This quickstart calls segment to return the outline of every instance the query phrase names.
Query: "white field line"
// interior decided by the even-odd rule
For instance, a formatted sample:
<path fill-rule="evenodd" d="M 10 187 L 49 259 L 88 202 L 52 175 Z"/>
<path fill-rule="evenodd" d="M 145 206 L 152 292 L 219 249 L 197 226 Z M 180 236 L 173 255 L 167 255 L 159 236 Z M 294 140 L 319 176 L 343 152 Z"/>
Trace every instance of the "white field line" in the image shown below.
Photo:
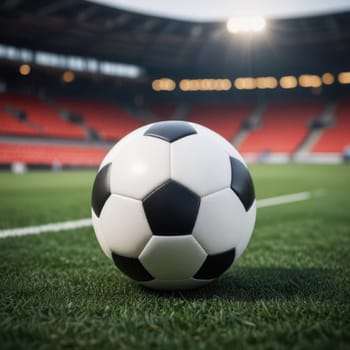
<path fill-rule="evenodd" d="M 45 232 L 55 232 L 74 229 L 92 226 L 92 222 L 91 218 L 85 218 L 82 219 L 70 221 L 51 223 L 47 224 L 38 226 L 32 226 L 19 228 L 9 229 L 0 230 L 0 238 L 10 237 L 15 236 L 21 236 L 33 234 L 39 234 Z M 312 198 L 311 192 L 302 192 L 298 193 L 291 194 L 268 198 L 262 199 L 256 201 L 257 208 L 260 208 L 274 206 L 290 203 L 307 200 Z"/>
<path fill-rule="evenodd" d="M 53 223 L 37 226 L 32 226 L 19 228 L 0 230 L 0 238 L 10 237 L 11 236 L 20 236 L 34 234 L 39 234 L 45 232 L 55 232 L 74 229 L 91 226 L 92 222 L 91 218 L 81 219 L 77 220 Z"/>
<path fill-rule="evenodd" d="M 297 193 L 279 196 L 263 199 L 257 200 L 256 202 L 257 208 L 260 208 L 273 206 L 290 203 L 295 202 L 302 201 L 310 199 L 312 197 L 310 192 L 299 192 L 301 193 Z"/>

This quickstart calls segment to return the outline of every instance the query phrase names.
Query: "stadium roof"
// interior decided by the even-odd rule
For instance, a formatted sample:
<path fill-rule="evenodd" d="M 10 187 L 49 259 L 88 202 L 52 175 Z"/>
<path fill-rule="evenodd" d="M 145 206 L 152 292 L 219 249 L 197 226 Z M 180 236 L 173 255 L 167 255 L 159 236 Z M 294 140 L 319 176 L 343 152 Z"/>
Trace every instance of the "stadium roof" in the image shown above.
<path fill-rule="evenodd" d="M 289 0 L 282 1 L 278 0 L 247 0 L 243 1 L 221 0 L 217 2 L 198 0 L 179 0 L 175 1 L 153 0 L 142 1 L 134 0 L 88 0 L 88 1 L 107 5 L 112 7 L 145 14 L 150 15 L 181 20 L 198 21 L 224 21 L 233 15 L 258 15 L 270 18 L 286 18 L 312 16 L 340 12 L 346 10 L 350 10 L 350 2 L 347 0 Z"/>
<path fill-rule="evenodd" d="M 235 36 L 227 32 L 225 21 L 202 23 L 169 19 L 112 8 L 82 0 L 65 0 L 54 2 L 48 2 L 44 0 L 6 0 L 0 3 L 0 44 L 64 54 L 98 58 L 102 60 L 135 64 L 144 68 L 152 76 L 171 75 L 184 77 L 242 75 L 316 72 L 331 69 L 348 69 L 348 57 L 350 57 L 350 12 L 319 16 L 287 19 L 270 19 L 265 32 L 258 35 Z"/>

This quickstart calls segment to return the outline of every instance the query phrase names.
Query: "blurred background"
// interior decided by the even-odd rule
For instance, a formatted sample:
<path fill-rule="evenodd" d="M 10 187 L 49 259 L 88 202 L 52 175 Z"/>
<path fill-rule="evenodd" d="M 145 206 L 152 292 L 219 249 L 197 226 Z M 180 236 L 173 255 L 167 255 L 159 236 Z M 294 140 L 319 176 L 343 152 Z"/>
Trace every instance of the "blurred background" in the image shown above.
<path fill-rule="evenodd" d="M 0 5 L 0 167 L 18 172 L 33 168 L 97 167 L 110 147 L 131 130 L 150 122 L 177 119 L 200 123 L 216 131 L 237 147 L 248 162 L 303 162 L 336 163 L 350 161 L 350 1 L 342 1 L 255 1 L 235 2 L 222 0 L 215 3 L 183 0 L 172 3 L 157 0 L 145 1 L 83 1 L 3 0 Z"/>

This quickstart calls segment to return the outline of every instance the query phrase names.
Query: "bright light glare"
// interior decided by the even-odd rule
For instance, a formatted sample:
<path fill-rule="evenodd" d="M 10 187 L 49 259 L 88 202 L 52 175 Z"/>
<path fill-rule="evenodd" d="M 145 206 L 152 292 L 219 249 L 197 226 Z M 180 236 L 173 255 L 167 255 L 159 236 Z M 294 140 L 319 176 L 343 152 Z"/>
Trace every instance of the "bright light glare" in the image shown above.
<path fill-rule="evenodd" d="M 21 75 L 26 75 L 30 74 L 31 70 L 31 69 L 30 65 L 26 64 L 22 64 L 19 68 L 19 71 Z"/>
<path fill-rule="evenodd" d="M 260 16 L 240 16 L 238 17 L 234 17 L 230 18 L 227 22 L 227 27 L 228 31 L 232 33 L 247 32 L 258 32 L 262 31 L 265 27 L 266 26 L 266 22 L 264 18 Z"/>
<path fill-rule="evenodd" d="M 338 74 L 338 79 L 339 83 L 344 84 L 350 84 L 350 72 L 342 72 Z"/>
<path fill-rule="evenodd" d="M 155 91 L 171 91 L 175 90 L 176 86 L 176 85 L 175 81 L 169 78 L 163 78 L 159 79 L 153 80 L 152 85 L 152 89 Z"/>
<path fill-rule="evenodd" d="M 65 71 L 62 76 L 62 80 L 66 83 L 68 83 L 72 82 L 75 78 L 75 74 L 71 71 Z"/>
<path fill-rule="evenodd" d="M 304 74 L 299 77 L 299 85 L 302 87 L 310 87 L 317 88 L 321 86 L 322 85 L 322 81 L 320 77 L 318 75 Z"/>
<path fill-rule="evenodd" d="M 297 78 L 294 76 L 285 76 L 281 77 L 279 82 L 281 87 L 284 89 L 292 89 L 297 87 L 298 83 Z"/>

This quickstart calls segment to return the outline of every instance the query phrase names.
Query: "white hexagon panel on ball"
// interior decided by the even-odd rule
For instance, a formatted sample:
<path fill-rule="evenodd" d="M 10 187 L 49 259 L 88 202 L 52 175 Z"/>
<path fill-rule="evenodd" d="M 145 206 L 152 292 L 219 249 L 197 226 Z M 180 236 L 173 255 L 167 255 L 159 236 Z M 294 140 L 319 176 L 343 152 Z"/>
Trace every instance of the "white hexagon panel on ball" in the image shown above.
<path fill-rule="evenodd" d="M 239 160 L 246 166 L 246 164 L 243 158 L 236 148 L 223 137 L 219 134 L 208 128 L 196 123 L 190 123 L 197 131 L 199 135 L 202 135 L 211 139 L 214 143 L 219 144 L 222 149 L 226 151 L 228 155 L 235 158 Z"/>
<path fill-rule="evenodd" d="M 115 253 L 127 257 L 133 257 L 137 258 L 140 253 L 152 235 L 150 228 L 146 219 L 141 201 L 113 194 L 110 195 L 104 206 L 100 215 L 99 222 L 99 226 L 103 234 L 103 239 L 108 245 L 110 250 Z"/>
<path fill-rule="evenodd" d="M 190 235 L 183 236 L 153 236 L 139 256 L 139 260 L 149 273 L 155 278 L 161 280 L 184 280 L 192 277 L 199 269 L 206 258 L 207 254 L 194 238 Z"/>
<path fill-rule="evenodd" d="M 110 184 L 112 193 L 134 198 L 140 200 L 152 190 L 170 177 L 170 170 L 169 143 L 157 138 L 144 136 L 136 137 L 131 136 L 131 139 L 126 142 L 116 149 L 116 154 L 113 159 L 111 170 L 111 180 Z"/>
<path fill-rule="evenodd" d="M 233 248 L 236 248 L 244 237 L 248 244 L 254 226 L 255 218 L 248 214 L 237 195 L 233 192 L 231 188 L 228 188 L 209 195 L 202 197 L 198 215 L 193 231 L 193 235 L 205 250 L 209 254 L 218 254 Z M 249 213 L 255 215 L 255 208 L 251 208 Z M 237 251 L 236 256 L 237 259 Z"/>
<path fill-rule="evenodd" d="M 200 135 L 196 134 L 179 140 L 171 144 L 171 178 L 187 187 L 200 196 L 204 196 L 222 189 L 229 187 L 231 179 L 230 161 L 228 155 L 220 145 L 205 135 Z"/>
<path fill-rule="evenodd" d="M 116 156 L 122 149 L 123 145 L 125 145 L 132 140 L 136 138 L 141 137 L 144 133 L 149 127 L 149 125 L 147 125 L 139 128 L 131 132 L 124 137 L 113 146 L 109 151 L 101 163 L 99 170 L 100 170 L 106 165 L 113 162 L 113 161 Z"/>

